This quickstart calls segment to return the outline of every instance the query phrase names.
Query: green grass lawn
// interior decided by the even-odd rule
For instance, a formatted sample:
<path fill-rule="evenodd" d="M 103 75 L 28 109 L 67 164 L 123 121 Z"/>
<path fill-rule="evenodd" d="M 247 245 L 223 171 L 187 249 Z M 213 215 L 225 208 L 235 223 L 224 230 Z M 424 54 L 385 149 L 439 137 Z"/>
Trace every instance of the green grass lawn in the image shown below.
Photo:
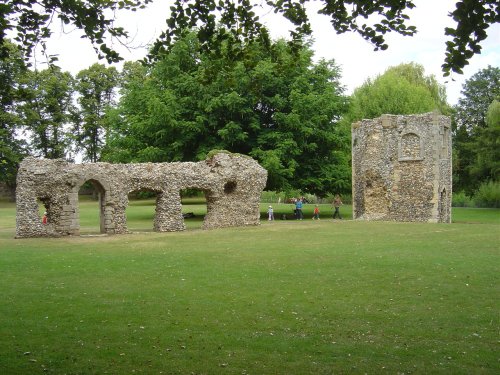
<path fill-rule="evenodd" d="M 202 201 L 184 201 L 183 212 L 195 212 L 197 220 L 186 219 L 188 231 L 173 233 L 151 232 L 154 207 L 152 201 L 133 201 L 128 212 L 129 228 L 137 233 L 118 236 L 15 240 L 15 206 L 0 202 L 0 374 L 385 374 L 500 374 L 499 340 L 500 210 L 453 209 L 454 224 L 360 222 L 328 219 L 332 212 L 328 206 L 321 206 L 322 221 L 311 221 L 313 205 L 306 206 L 306 221 L 262 220 L 262 226 L 199 231 L 205 206 Z M 97 228 L 95 203 L 82 201 L 81 206 L 82 232 L 92 233 Z M 277 213 L 291 214 L 291 205 L 273 205 Z M 341 213 L 350 219 L 350 207 L 343 205 Z M 262 204 L 263 216 L 268 205 Z"/>

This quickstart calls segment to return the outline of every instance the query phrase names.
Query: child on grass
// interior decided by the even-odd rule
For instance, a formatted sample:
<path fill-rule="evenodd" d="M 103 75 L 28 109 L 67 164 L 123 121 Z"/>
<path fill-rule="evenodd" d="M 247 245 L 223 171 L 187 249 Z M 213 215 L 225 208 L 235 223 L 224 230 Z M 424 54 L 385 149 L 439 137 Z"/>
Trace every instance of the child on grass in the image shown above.
<path fill-rule="evenodd" d="M 313 216 L 312 220 L 320 220 L 319 215 L 320 212 L 319 209 L 318 205 L 315 205 Z"/>
<path fill-rule="evenodd" d="M 268 217 L 269 219 L 267 220 L 271 221 L 274 220 L 274 215 L 272 206 L 269 206 L 268 209 Z"/>

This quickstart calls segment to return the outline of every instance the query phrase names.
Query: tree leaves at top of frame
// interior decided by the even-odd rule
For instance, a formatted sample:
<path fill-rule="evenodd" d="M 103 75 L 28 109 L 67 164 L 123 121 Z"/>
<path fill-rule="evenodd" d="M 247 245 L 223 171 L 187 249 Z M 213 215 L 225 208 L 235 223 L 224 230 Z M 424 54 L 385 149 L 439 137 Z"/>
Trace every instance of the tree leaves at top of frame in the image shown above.
<path fill-rule="evenodd" d="M 46 50 L 45 42 L 51 35 L 50 25 L 56 19 L 81 29 L 94 46 L 99 58 L 104 58 L 109 62 L 116 62 L 123 59 L 105 40 L 109 38 L 127 38 L 127 30 L 114 25 L 114 11 L 122 9 L 135 10 L 143 8 L 154 0 L 89 0 L 81 1 L 59 0 L 10 0 L 0 4 L 0 58 L 6 58 L 9 50 L 2 46 L 8 32 L 14 34 L 14 39 L 28 59 L 32 53 L 35 46 L 40 44 L 45 54 Z M 153 45 L 148 61 L 155 60 L 190 29 L 197 28 L 198 36 L 204 49 L 217 50 L 223 42 L 231 36 L 243 42 L 254 40 L 269 45 L 270 41 L 269 34 L 260 21 L 256 10 L 265 2 L 254 0 L 175 0 L 170 8 L 171 13 L 166 22 L 167 28 Z M 407 12 L 416 6 L 412 0 L 321 0 L 319 13 L 329 17 L 334 30 L 338 33 L 355 32 L 374 45 L 376 51 L 389 48 L 384 36 L 389 32 L 412 36 L 418 31 L 410 24 Z M 446 53 L 442 69 L 445 76 L 455 72 L 460 74 L 472 56 L 481 52 L 481 43 L 486 37 L 489 26 L 500 21 L 500 2 L 496 0 L 457 0 L 455 9 L 449 14 L 456 23 L 456 27 L 448 27 L 443 32 L 452 38 L 446 42 Z M 295 27 L 291 31 L 292 43 L 298 50 L 303 36 L 311 34 L 311 26 L 306 6 L 312 0 L 266 0 L 265 3 L 292 23 Z M 49 61 L 56 61 L 56 56 L 49 56 Z"/>
<path fill-rule="evenodd" d="M 453 40 L 446 42 L 446 54 L 445 61 L 442 67 L 445 76 L 449 76 L 451 71 L 462 74 L 465 66 L 469 64 L 469 59 L 475 54 L 479 54 L 481 50 L 480 42 L 486 39 L 487 35 L 486 31 L 491 24 L 500 22 L 500 2 L 496 0 L 476 1 L 478 0 L 461 0 L 456 3 L 456 9 L 449 14 L 457 23 L 455 28 L 445 28 L 445 35 L 451 36 Z"/>
<path fill-rule="evenodd" d="M 9 51 L 2 45 L 9 31 L 14 34 L 13 39 L 22 48 L 26 59 L 31 56 L 36 45 L 41 44 L 43 54 L 46 50 L 46 41 L 51 35 L 50 25 L 56 18 L 66 25 L 71 24 L 84 31 L 84 36 L 90 39 L 99 58 L 104 58 L 110 63 L 122 60 L 118 53 L 104 41 L 107 36 L 124 38 L 129 35 L 123 28 L 114 26 L 114 18 L 107 15 L 109 11 L 113 12 L 120 9 L 135 10 L 144 7 L 153 0 L 97 0 L 79 1 L 57 0 L 11 0 L 7 3 L 0 4 L 0 54 L 0 58 L 5 59 Z M 52 62 L 56 60 L 55 56 L 49 57 Z"/>

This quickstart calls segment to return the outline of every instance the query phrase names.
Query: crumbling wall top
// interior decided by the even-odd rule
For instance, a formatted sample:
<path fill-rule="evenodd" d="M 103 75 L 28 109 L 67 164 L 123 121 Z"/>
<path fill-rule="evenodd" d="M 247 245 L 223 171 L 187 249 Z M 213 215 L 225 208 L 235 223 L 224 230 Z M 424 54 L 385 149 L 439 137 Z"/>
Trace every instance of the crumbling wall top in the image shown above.
<path fill-rule="evenodd" d="M 144 189 L 157 193 L 157 207 L 154 228 L 159 231 L 181 230 L 185 228 L 181 212 L 180 191 L 187 188 L 196 188 L 204 191 L 207 199 L 207 214 L 204 224 L 204 228 L 259 224 L 260 211 L 259 207 L 260 195 L 266 183 L 267 171 L 250 157 L 218 151 L 210 154 L 205 161 L 192 162 L 121 164 L 100 163 L 82 164 L 74 164 L 61 160 L 46 160 L 29 157 L 23 160 L 18 171 L 16 196 L 17 200 L 17 237 L 57 236 L 79 233 L 78 191 L 85 182 L 90 182 L 98 188 L 101 201 L 101 229 L 103 233 L 127 233 L 125 210 L 128 204 L 128 193 Z M 38 212 L 38 200 L 45 204 L 49 217 L 49 225 L 42 225 Z M 234 207 L 240 210 L 234 213 Z"/>

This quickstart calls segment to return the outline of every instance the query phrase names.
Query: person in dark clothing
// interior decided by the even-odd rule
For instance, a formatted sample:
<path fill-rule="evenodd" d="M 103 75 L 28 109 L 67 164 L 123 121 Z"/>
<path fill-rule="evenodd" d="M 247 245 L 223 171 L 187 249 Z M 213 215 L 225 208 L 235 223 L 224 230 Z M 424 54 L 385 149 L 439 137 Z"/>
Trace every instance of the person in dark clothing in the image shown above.
<path fill-rule="evenodd" d="M 335 212 L 334 210 L 333 218 L 334 220 L 337 216 L 340 219 L 342 219 L 339 209 L 342 204 L 343 204 L 339 195 L 336 195 L 335 197 L 332 205 L 333 205 Z"/>
<path fill-rule="evenodd" d="M 302 209 L 303 206 L 302 201 L 301 199 L 297 199 L 296 203 L 295 201 L 295 205 L 296 219 L 299 220 L 303 220 L 303 216 Z"/>

